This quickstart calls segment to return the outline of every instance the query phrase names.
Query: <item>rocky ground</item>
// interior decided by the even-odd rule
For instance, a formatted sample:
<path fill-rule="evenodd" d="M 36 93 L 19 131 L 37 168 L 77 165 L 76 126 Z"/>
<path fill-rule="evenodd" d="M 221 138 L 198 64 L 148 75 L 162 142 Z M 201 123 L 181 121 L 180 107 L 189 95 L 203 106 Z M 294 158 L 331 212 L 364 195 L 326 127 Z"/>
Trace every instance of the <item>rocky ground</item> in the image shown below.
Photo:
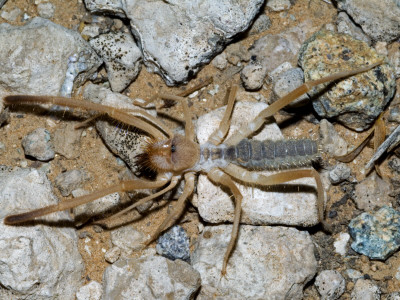
<path fill-rule="evenodd" d="M 322 159 L 315 167 L 322 176 L 326 199 L 325 216 L 330 231 L 325 230 L 318 221 L 316 185 L 311 177 L 280 186 L 264 188 L 237 184 L 244 197 L 239 238 L 229 261 L 226 276 L 222 278 L 220 273 L 232 226 L 234 206 L 230 192 L 214 184 L 202 173 L 197 179 L 195 191 L 177 225 L 143 251 L 140 246 L 161 224 L 182 191 L 182 185 L 161 198 L 141 206 L 104 226 L 98 226 L 99 221 L 154 191 L 144 191 L 127 194 L 115 193 L 67 212 L 53 214 L 33 223 L 16 226 L 0 225 L 0 299 L 370 299 L 400 299 L 400 258 L 399 253 L 400 206 L 398 194 L 400 183 L 400 160 L 396 143 L 400 121 L 398 85 L 400 74 L 400 2 L 393 0 L 378 1 L 268 0 L 176 3 L 169 1 L 40 1 L 0 1 L 0 97 L 12 94 L 47 95 L 81 98 L 126 110 L 138 109 L 132 103 L 150 99 L 157 93 L 180 94 L 201 83 L 206 86 L 187 95 L 187 102 L 195 123 L 197 140 L 202 144 L 217 126 L 223 115 L 227 92 L 232 82 L 239 86 L 230 132 L 253 119 L 260 111 L 304 82 L 382 61 L 381 65 L 373 70 L 309 92 L 288 108 L 277 113 L 254 138 L 259 139 L 308 138 L 321 140 Z M 72 199 L 138 176 L 136 157 L 147 138 L 142 132 L 108 118 L 98 118 L 78 129 L 74 128 L 89 116 L 85 111 L 37 105 L 2 105 L 0 112 L 0 217 Z M 371 143 L 357 157 L 346 163 L 334 159 L 348 152 L 366 136 L 380 114 L 385 125 L 388 148 L 378 160 L 378 171 L 365 168 L 375 151 Z M 184 130 L 183 108 L 178 104 L 157 100 L 145 110 L 179 134 Z"/>

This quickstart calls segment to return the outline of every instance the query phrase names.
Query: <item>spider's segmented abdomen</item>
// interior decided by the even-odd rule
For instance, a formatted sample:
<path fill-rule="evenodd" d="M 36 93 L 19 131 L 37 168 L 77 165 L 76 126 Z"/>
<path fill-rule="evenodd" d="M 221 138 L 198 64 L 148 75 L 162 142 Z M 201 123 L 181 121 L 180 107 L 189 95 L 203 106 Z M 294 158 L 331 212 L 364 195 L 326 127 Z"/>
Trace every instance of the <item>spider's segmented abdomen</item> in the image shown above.
<path fill-rule="evenodd" d="M 250 169 L 267 170 L 273 170 L 299 167 L 310 166 L 312 162 L 318 160 L 319 156 L 319 150 L 317 141 L 306 139 L 276 140 L 265 140 L 263 141 L 244 139 L 236 145 L 227 147 L 225 150 L 225 159 L 231 162 L 245 167 Z"/>

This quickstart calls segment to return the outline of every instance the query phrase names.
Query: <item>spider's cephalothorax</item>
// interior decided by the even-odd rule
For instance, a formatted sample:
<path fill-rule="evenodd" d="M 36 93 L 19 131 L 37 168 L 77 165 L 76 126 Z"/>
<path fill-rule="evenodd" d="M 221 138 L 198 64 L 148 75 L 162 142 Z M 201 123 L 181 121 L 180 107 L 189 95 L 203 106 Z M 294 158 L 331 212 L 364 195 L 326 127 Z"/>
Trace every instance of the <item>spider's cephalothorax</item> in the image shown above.
<path fill-rule="evenodd" d="M 186 123 L 184 136 L 176 135 L 160 121 L 143 111 L 130 111 L 133 115 L 121 110 L 106 106 L 67 98 L 46 96 L 8 96 L 4 98 L 5 104 L 19 104 L 52 103 L 58 105 L 95 111 L 106 114 L 119 121 L 138 128 L 147 133 L 151 138 L 138 160 L 141 165 L 159 173 L 154 181 L 139 179 L 124 181 L 94 193 L 50 206 L 23 213 L 7 216 L 4 220 L 5 224 L 22 223 L 53 212 L 64 210 L 78 206 L 115 192 L 127 192 L 132 190 L 161 188 L 159 191 L 138 201 L 112 217 L 116 217 L 132 209 L 173 189 L 182 178 L 185 182 L 184 189 L 173 209 L 146 244 L 150 243 L 163 231 L 171 226 L 183 212 L 187 198 L 194 192 L 195 173 L 204 172 L 213 182 L 226 186 L 232 193 L 235 200 L 235 214 L 232 230 L 232 236 L 224 256 L 221 273 L 225 274 L 229 257 L 234 247 L 238 232 L 241 210 L 242 195 L 234 180 L 261 186 L 274 185 L 305 177 L 314 177 L 317 187 L 317 204 L 319 221 L 324 222 L 324 192 L 319 174 L 312 168 L 300 169 L 318 158 L 318 146 L 314 140 L 253 141 L 248 138 L 262 126 L 266 119 L 318 84 L 328 82 L 371 70 L 382 63 L 381 61 L 369 66 L 352 71 L 341 72 L 324 78 L 306 83 L 260 112 L 257 117 L 238 130 L 231 137 L 224 139 L 230 127 L 230 120 L 235 100 L 237 87 L 233 86 L 230 90 L 226 111 L 218 129 L 212 134 L 204 145 L 198 145 L 195 141 L 194 129 L 188 107 L 183 97 L 161 95 L 162 98 L 178 101 L 182 104 Z M 284 171 L 267 176 L 248 170 L 280 169 L 285 168 L 298 168 Z"/>

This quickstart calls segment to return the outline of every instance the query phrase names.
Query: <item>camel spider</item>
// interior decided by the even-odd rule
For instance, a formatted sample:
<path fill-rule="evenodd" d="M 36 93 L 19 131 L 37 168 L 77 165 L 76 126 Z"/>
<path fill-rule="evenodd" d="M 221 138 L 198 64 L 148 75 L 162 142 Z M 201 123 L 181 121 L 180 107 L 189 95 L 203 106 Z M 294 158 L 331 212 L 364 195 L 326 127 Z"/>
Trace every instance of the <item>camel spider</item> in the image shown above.
<path fill-rule="evenodd" d="M 115 192 L 125 192 L 142 189 L 154 189 L 161 188 L 161 190 L 136 202 L 112 217 L 116 217 L 136 207 L 173 189 L 182 178 L 186 181 L 184 189 L 170 213 L 145 244 L 147 245 L 163 231 L 172 226 L 183 212 L 187 198 L 193 193 L 196 173 L 203 172 L 214 182 L 226 186 L 232 193 L 235 200 L 235 213 L 230 241 L 224 256 L 221 274 L 225 275 L 229 257 L 235 245 L 240 221 L 242 196 L 234 181 L 238 180 L 249 184 L 265 186 L 275 185 L 305 177 L 314 177 L 317 187 L 317 205 L 319 222 L 324 222 L 324 193 L 320 177 L 317 171 L 312 168 L 286 170 L 267 176 L 247 170 L 279 169 L 284 167 L 295 168 L 309 166 L 319 155 L 317 142 L 309 139 L 270 141 L 258 141 L 246 139 L 262 126 L 266 119 L 315 86 L 370 70 L 382 62 L 379 62 L 356 70 L 337 73 L 318 80 L 307 82 L 259 113 L 257 117 L 234 133 L 230 138 L 224 140 L 230 126 L 230 120 L 236 96 L 237 86 L 233 86 L 230 90 L 226 111 L 218 129 L 211 135 L 206 143 L 202 145 L 196 144 L 193 122 L 185 98 L 177 96 L 162 96 L 162 98 L 178 101 L 183 107 L 185 122 L 185 136 L 175 135 L 163 124 L 151 115 L 141 111 L 132 111 L 133 116 L 124 111 L 107 106 L 67 98 L 47 96 L 27 96 L 23 95 L 7 96 L 3 99 L 6 104 L 51 104 L 94 111 L 105 114 L 121 122 L 141 129 L 151 137 L 143 152 L 138 159 L 139 163 L 156 171 L 158 175 L 154 181 L 138 179 L 125 181 L 85 196 L 79 197 L 69 201 L 6 217 L 3 222 L 9 225 L 28 221 L 47 214 L 72 208 L 92 201 Z"/>

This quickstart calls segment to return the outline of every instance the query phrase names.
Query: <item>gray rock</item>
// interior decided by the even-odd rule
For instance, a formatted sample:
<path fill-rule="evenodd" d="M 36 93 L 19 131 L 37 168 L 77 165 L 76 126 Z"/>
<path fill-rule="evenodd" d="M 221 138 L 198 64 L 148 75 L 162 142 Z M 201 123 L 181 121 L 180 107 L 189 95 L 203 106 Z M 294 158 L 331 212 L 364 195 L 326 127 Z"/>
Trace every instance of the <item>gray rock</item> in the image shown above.
<path fill-rule="evenodd" d="M 367 211 L 371 211 L 375 209 L 375 208 L 379 208 L 385 205 L 391 205 L 391 200 L 389 194 L 392 190 L 390 183 L 381 178 L 374 172 L 372 174 L 363 180 L 355 186 L 354 199 L 358 209 Z"/>
<path fill-rule="evenodd" d="M 51 137 L 49 131 L 43 128 L 38 128 L 33 131 L 26 136 L 22 140 L 22 146 L 24 149 L 25 155 L 33 157 L 38 160 L 43 161 L 48 161 L 54 159 L 55 155 L 53 143 L 51 141 Z"/>
<path fill-rule="evenodd" d="M 349 232 L 354 241 L 351 245 L 352 249 L 358 253 L 365 255 L 372 259 L 376 259 L 385 260 L 392 254 L 400 248 L 400 235 L 399 231 L 400 227 L 400 213 L 397 211 L 387 206 L 383 206 L 379 211 L 368 213 L 363 213 L 351 221 L 349 225 Z"/>
<path fill-rule="evenodd" d="M 40 18 L 34 18 L 25 25 L 18 27 L 4 23 L 0 25 L 0 61 L 1 65 L 0 76 L 0 97 L 11 93 L 20 94 L 43 95 L 68 95 L 73 88 L 82 85 L 97 69 L 101 63 L 100 59 L 85 40 L 80 36 L 78 32 L 67 29 L 48 20 Z M 75 60 L 73 64 L 70 59 Z"/>
<path fill-rule="evenodd" d="M 90 40 L 90 44 L 102 59 L 104 60 L 112 90 L 115 92 L 120 92 L 127 88 L 130 83 L 135 80 L 139 73 L 141 68 L 141 52 L 130 34 L 126 33 L 106 33 L 108 34 L 103 34 L 96 38 Z"/>
<path fill-rule="evenodd" d="M 364 279 L 358 279 L 351 293 L 351 300 L 380 300 L 381 298 L 381 293 L 380 289 L 373 281 Z"/>
<path fill-rule="evenodd" d="M 303 84 L 304 80 L 304 76 L 303 71 L 299 68 L 293 68 L 283 72 L 278 75 L 274 84 L 273 90 L 278 100 Z M 303 105 L 307 103 L 309 99 L 308 95 L 304 94 L 289 105 L 288 107 L 294 107 Z"/>
<path fill-rule="evenodd" d="M 10 22 L 15 22 L 20 15 L 21 15 L 22 11 L 17 7 L 9 11 L 7 11 L 3 10 L 0 15 L 2 18 Z"/>
<path fill-rule="evenodd" d="M 395 122 L 400 123 L 400 107 L 396 106 L 389 108 L 389 112 L 388 121 L 391 122 Z"/>
<path fill-rule="evenodd" d="M 297 64 L 297 60 L 298 52 L 302 44 L 315 30 L 310 21 L 305 21 L 292 28 L 290 28 L 279 34 L 271 35 L 273 34 L 268 34 L 255 41 L 249 51 L 251 55 L 256 60 L 251 63 L 257 63 L 262 65 L 266 69 L 268 74 L 273 77 L 272 73 L 279 74 L 275 70 L 285 63 L 289 63 L 289 68 L 294 68 Z"/>
<path fill-rule="evenodd" d="M 361 278 L 364 278 L 363 274 L 360 271 L 352 269 L 347 269 L 345 272 L 346 275 L 350 280 L 355 281 L 356 281 Z"/>
<path fill-rule="evenodd" d="M 227 46 L 225 51 L 224 51 L 227 55 L 227 59 L 231 64 L 236 66 L 240 66 L 242 62 L 246 62 L 250 61 L 251 57 L 251 56 L 247 48 L 242 44 L 238 42 L 239 43 L 234 43 Z"/>
<path fill-rule="evenodd" d="M 400 292 L 393 292 L 389 294 L 388 294 L 386 298 L 386 300 L 400 300 Z"/>
<path fill-rule="evenodd" d="M 225 277 L 221 278 L 221 270 L 223 259 L 230 237 L 232 226 L 226 225 L 210 227 L 206 226 L 199 238 L 198 243 L 192 255 L 192 266 L 201 273 L 202 285 L 198 299 L 284 299 L 302 299 L 304 285 L 315 276 L 317 266 L 317 262 L 314 256 L 314 246 L 309 234 L 293 228 L 241 225 L 237 243 L 229 260 Z"/>
<path fill-rule="evenodd" d="M 346 180 L 348 180 L 351 175 L 351 169 L 344 163 L 339 163 L 334 166 L 334 167 L 329 173 L 329 178 L 332 184 L 338 184 Z"/>
<path fill-rule="evenodd" d="M 55 178 L 55 185 L 59 190 L 61 194 L 61 195 L 65 197 L 70 195 L 72 191 L 78 188 L 82 187 L 83 183 L 87 180 L 89 179 L 89 177 L 86 173 L 85 171 L 81 170 L 74 169 L 74 170 L 67 171 L 60 174 Z"/>
<path fill-rule="evenodd" d="M 261 88 L 264 82 L 265 76 L 266 78 L 267 73 L 266 69 L 261 65 L 257 64 L 249 64 L 245 66 L 240 74 L 240 76 L 244 86 L 245 86 L 246 90 L 257 90 Z"/>
<path fill-rule="evenodd" d="M 123 255 L 126 256 L 130 255 L 134 251 L 139 250 L 143 247 L 143 243 L 149 238 L 149 235 L 146 235 L 141 232 L 136 230 L 131 226 L 124 226 L 118 228 L 111 231 L 111 240 L 113 245 L 119 247 L 121 250 Z"/>
<path fill-rule="evenodd" d="M 379 41 L 385 41 L 390 42 L 400 37 L 400 28 L 398 25 L 400 22 L 400 5 L 394 0 L 371 0 L 367 1 L 357 0 L 338 0 L 337 3 L 339 9 L 347 12 L 357 24 L 361 26 L 364 32 L 374 40 Z"/>
<path fill-rule="evenodd" d="M 249 32 L 250 35 L 258 34 L 267 30 L 271 27 L 271 23 L 272 24 L 270 19 L 269 16 L 265 15 L 266 14 L 262 14 L 258 16 L 252 25 Z"/>
<path fill-rule="evenodd" d="M 223 46 L 230 42 L 234 36 L 246 30 L 250 25 L 253 19 L 257 14 L 263 2 L 262 0 L 244 1 L 238 1 L 228 0 L 216 2 L 211 0 L 198 2 L 186 1 L 149 1 L 145 0 L 133 1 L 101 1 L 85 0 L 86 6 L 89 10 L 98 11 L 112 11 L 118 14 L 124 13 L 131 23 L 131 29 L 135 37 L 139 41 L 143 54 L 144 63 L 148 71 L 160 74 L 169 85 L 185 82 L 194 75 L 217 54 L 223 50 Z"/>
<path fill-rule="evenodd" d="M 136 156 L 141 153 L 143 148 L 146 144 L 148 136 L 141 133 L 134 129 L 126 125 L 122 125 L 118 126 L 114 120 L 98 120 L 96 123 L 96 127 L 104 141 L 114 154 L 118 155 L 129 167 L 135 174 L 139 171 L 136 162 Z M 84 91 L 84 98 L 92 102 L 110 106 L 121 109 L 125 111 L 130 110 L 142 110 L 139 107 L 132 105 L 130 98 L 121 94 L 114 93 L 108 89 L 92 84 L 88 84 Z M 155 116 L 155 109 L 145 111 Z"/>
<path fill-rule="evenodd" d="M 79 157 L 81 151 L 80 140 L 82 135 L 83 129 L 76 129 L 75 126 L 78 125 L 74 122 L 67 122 L 65 123 L 61 123 L 54 132 L 53 137 L 54 151 L 68 159 L 75 159 Z"/>
<path fill-rule="evenodd" d="M 400 174 L 400 159 L 398 157 L 394 157 L 390 159 L 388 163 L 389 168 L 396 172 L 396 173 Z"/>
<path fill-rule="evenodd" d="M 91 282 L 81 287 L 77 293 L 76 294 L 76 299 L 79 300 L 100 300 L 102 295 L 102 285 L 96 281 L 91 281 Z"/>
<path fill-rule="evenodd" d="M 324 270 L 318 274 L 315 280 L 315 285 L 317 288 L 322 300 L 332 300 L 339 299 L 344 292 L 346 287 L 345 280 L 339 272 L 335 270 Z"/>
<path fill-rule="evenodd" d="M 282 11 L 289 10 L 291 6 L 291 4 L 290 0 L 268 0 L 266 5 L 271 11 L 278 12 Z"/>
<path fill-rule="evenodd" d="M 112 264 L 112 263 L 116 262 L 119 258 L 121 254 L 121 249 L 118 247 L 114 246 L 105 253 L 105 260 L 110 263 Z"/>
<path fill-rule="evenodd" d="M 364 41 L 365 42 L 369 45 L 371 45 L 371 40 L 362 30 L 362 29 L 355 24 L 353 22 L 345 12 L 340 12 L 337 17 L 336 23 L 337 25 L 337 29 L 338 33 L 348 34 L 349 35 L 358 40 Z"/>
<path fill-rule="evenodd" d="M 334 127 L 330 122 L 323 118 L 320 123 L 320 143 L 323 150 L 329 154 L 335 156 L 341 156 L 347 154 L 347 150 L 348 146 L 346 141 L 342 138 L 340 136 L 337 132 Z"/>
<path fill-rule="evenodd" d="M 158 254 L 172 260 L 180 259 L 187 262 L 190 262 L 190 258 L 189 239 L 184 229 L 179 225 L 174 226 L 165 233 L 159 237 L 158 242 L 157 240 L 156 250 Z"/>
<path fill-rule="evenodd" d="M 391 44 L 390 44 L 388 48 L 388 57 L 391 64 L 394 68 L 395 70 L 395 74 L 396 78 L 400 78 L 400 42 L 395 42 Z"/>
<path fill-rule="evenodd" d="M 39 3 L 37 7 L 38 13 L 40 17 L 47 19 L 49 19 L 53 17 L 55 12 L 55 9 L 52 3 L 48 2 L 44 3 Z"/>
<path fill-rule="evenodd" d="M 356 75 L 336 83 L 332 88 L 326 90 L 327 83 L 316 87 L 308 94 L 319 97 L 313 99 L 313 105 L 318 115 L 324 118 L 334 118 L 348 127 L 357 131 L 362 131 L 370 127 L 393 96 L 395 89 L 395 79 L 393 70 L 387 62 L 369 71 Z M 299 65 L 304 69 L 305 81 L 315 80 L 341 71 L 352 70 L 374 63 L 385 58 L 376 53 L 376 51 L 363 42 L 344 34 L 337 34 L 330 31 L 321 30 L 304 43 L 299 55 Z"/>
<path fill-rule="evenodd" d="M 81 285 L 84 268 L 78 249 L 76 232 L 69 227 L 61 226 L 51 226 L 38 224 L 33 226 L 8 226 L 3 224 L 3 218 L 7 215 L 38 208 L 57 203 L 57 198 L 53 195 L 51 184 L 44 173 L 34 169 L 3 169 L 0 173 L 0 201 L 1 205 L 0 218 L 0 299 L 36 299 L 40 300 L 51 299 L 75 299 L 76 288 Z M 71 221 L 66 212 L 59 212 L 42 218 L 51 222 L 59 219 Z"/>
<path fill-rule="evenodd" d="M 7 106 L 4 110 L 3 108 L 3 104 L 0 104 L 0 128 L 3 124 L 3 123 L 7 122 L 9 120 L 10 114 L 9 109 Z"/>
<path fill-rule="evenodd" d="M 227 57 L 225 52 L 223 52 L 215 57 L 212 61 L 212 63 L 216 68 L 220 70 L 224 70 L 227 66 L 228 64 Z"/>
<path fill-rule="evenodd" d="M 103 300 L 112 300 L 114 299 L 129 300 L 133 298 L 140 300 L 165 299 L 193 299 L 195 293 L 200 286 L 200 275 L 188 264 L 180 260 L 172 261 L 160 256 L 143 256 L 136 259 L 121 259 L 106 269 L 103 275 Z"/>
<path fill-rule="evenodd" d="M 289 183 L 295 185 L 289 190 L 281 186 L 263 188 L 235 183 L 238 187 L 243 196 L 241 223 L 250 224 L 280 224 L 310 226 L 318 223 L 316 203 L 315 182 L 313 178 L 303 178 Z M 202 218 L 210 223 L 232 222 L 234 215 L 234 202 L 228 192 L 212 182 L 205 175 L 200 174 L 198 178 L 197 191 L 192 200 Z M 242 125 L 246 124 L 256 116 L 259 112 L 267 107 L 266 103 L 244 102 L 236 102 L 232 117 L 232 121 L 228 137 Z M 214 130 L 218 127 L 225 111 L 225 106 L 202 116 L 197 120 L 197 124 L 202 124 L 196 128 L 197 139 L 201 145 L 205 143 Z M 261 132 L 252 138 L 262 140 L 268 139 L 273 140 L 284 139 L 276 123 L 266 123 Z M 269 171 L 262 171 L 261 174 L 267 175 L 273 173 Z"/>

